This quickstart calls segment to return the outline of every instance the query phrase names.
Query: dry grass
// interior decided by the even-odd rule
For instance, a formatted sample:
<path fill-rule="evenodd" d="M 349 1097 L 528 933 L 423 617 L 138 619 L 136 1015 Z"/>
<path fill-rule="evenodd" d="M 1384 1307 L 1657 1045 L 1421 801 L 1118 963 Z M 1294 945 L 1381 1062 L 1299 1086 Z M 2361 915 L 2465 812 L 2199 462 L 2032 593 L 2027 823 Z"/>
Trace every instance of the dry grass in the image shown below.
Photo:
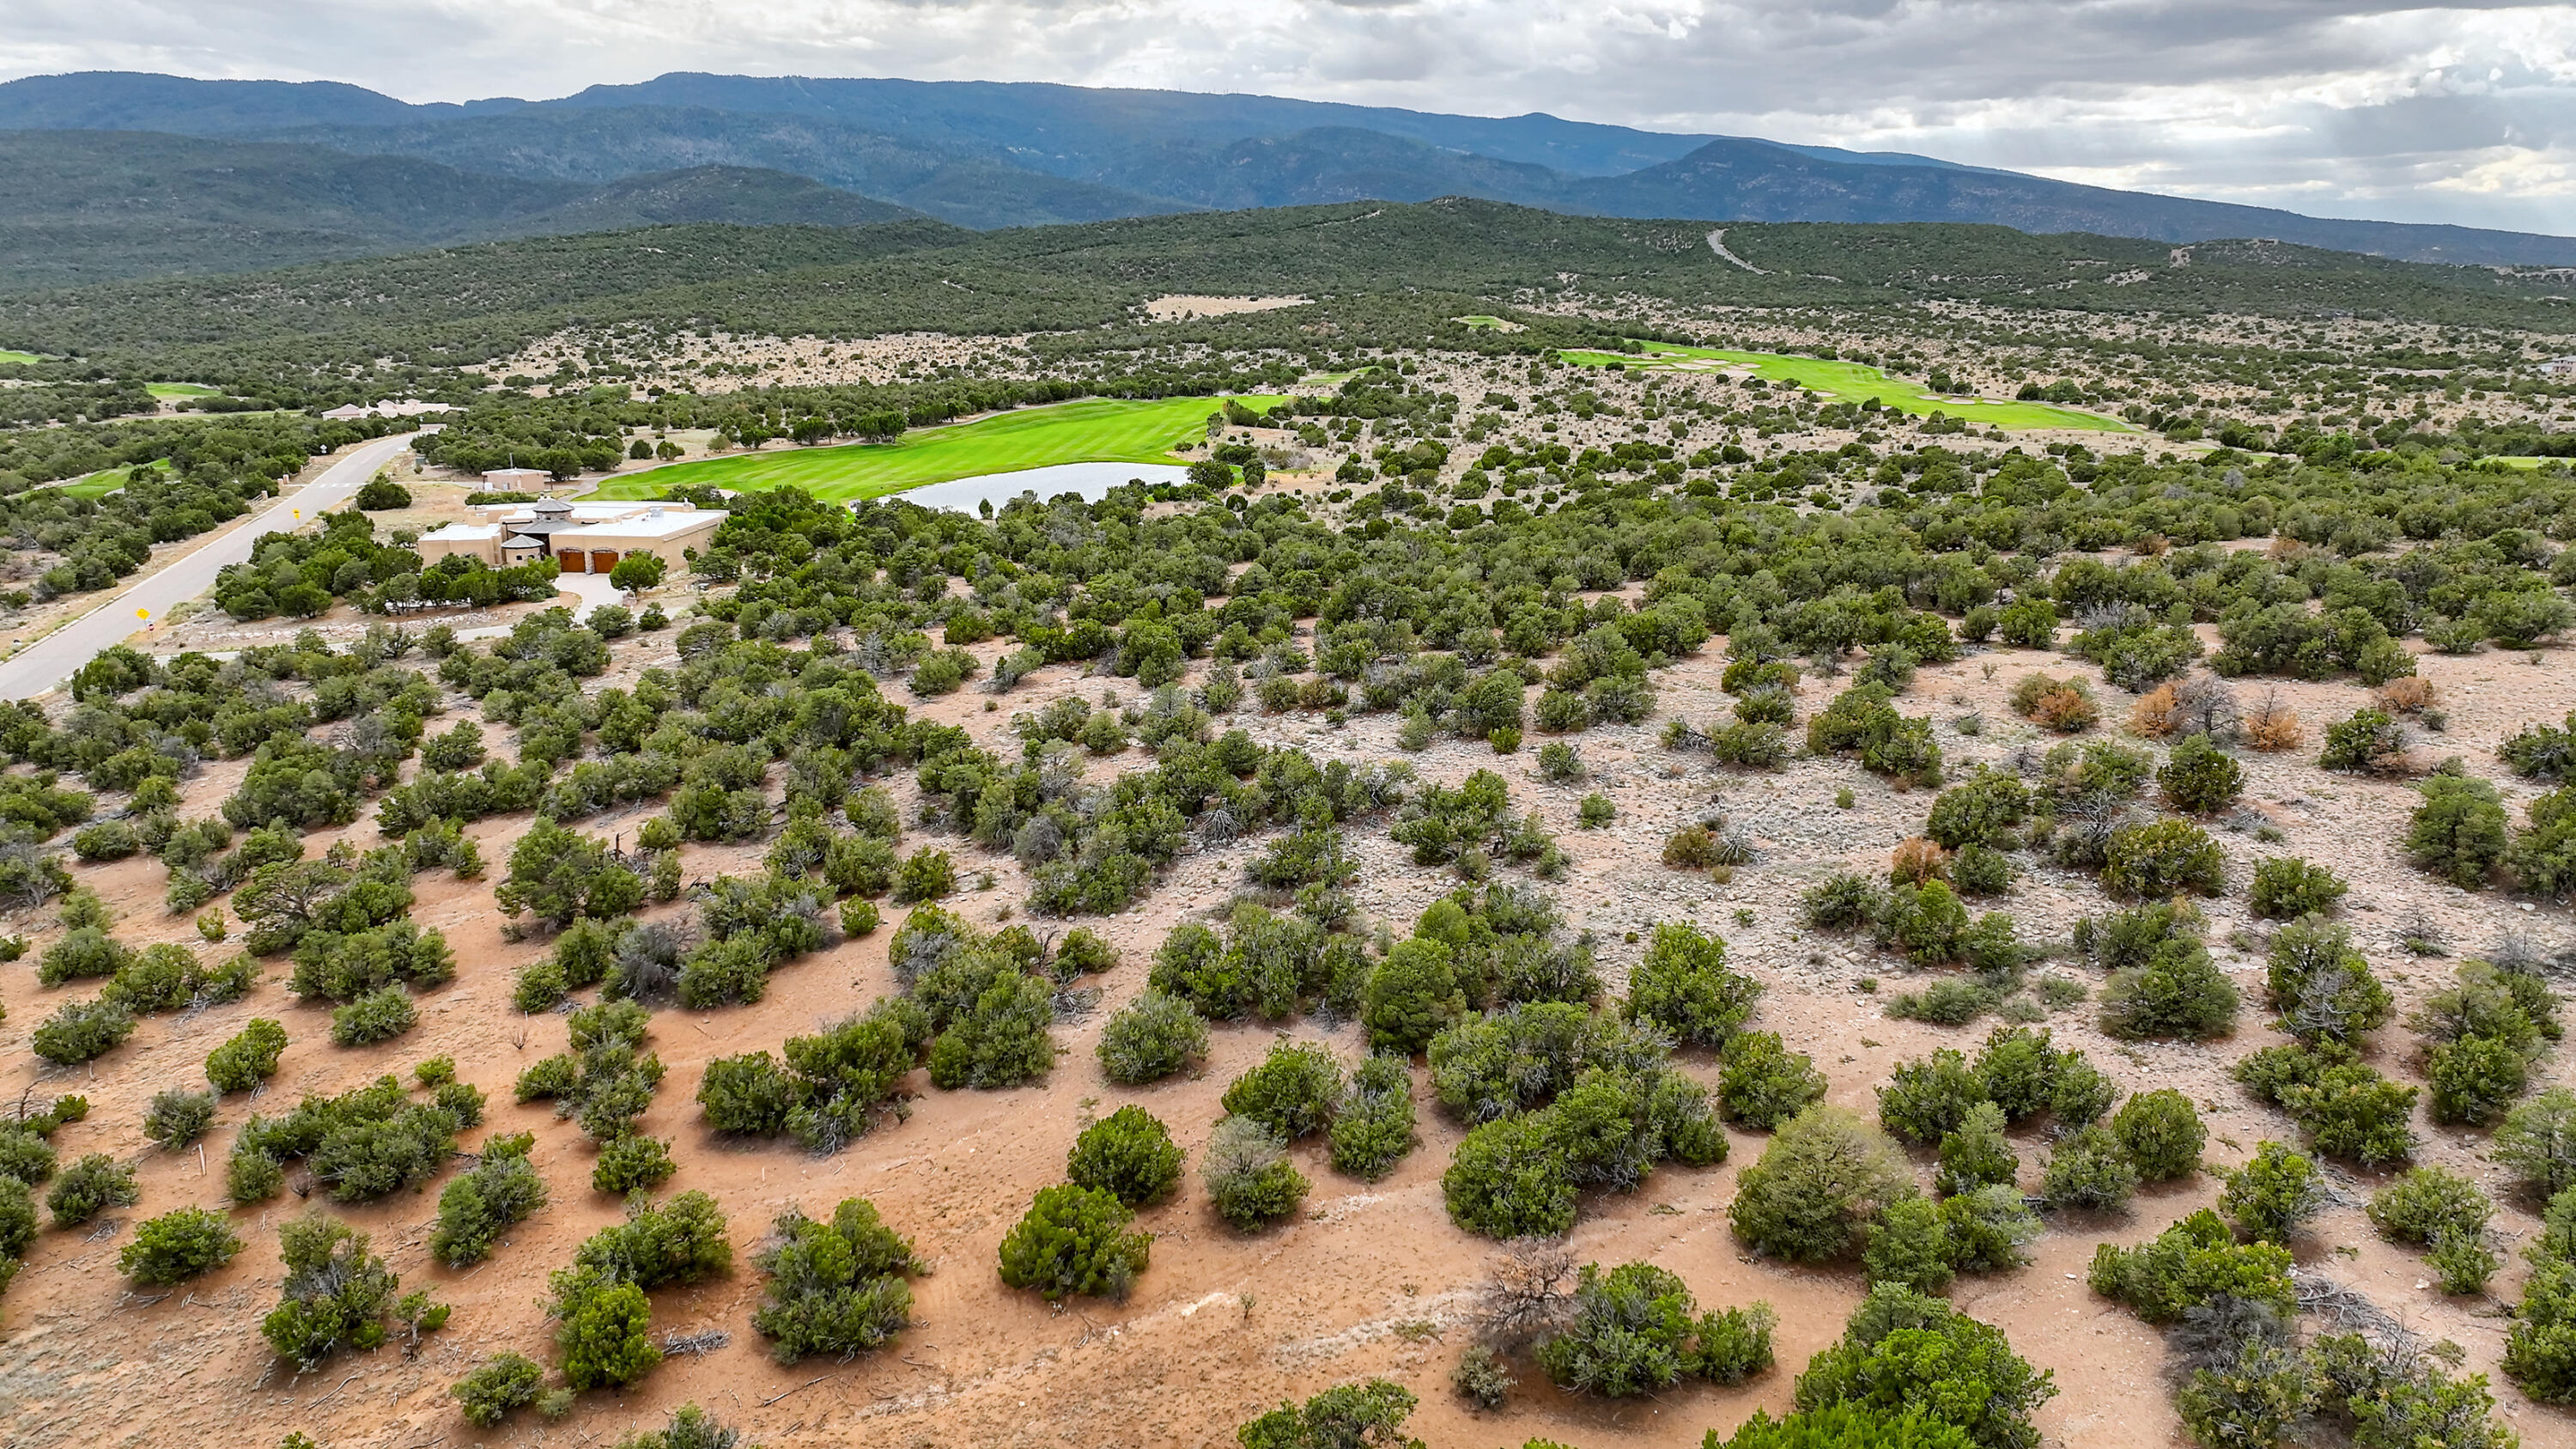
<path fill-rule="evenodd" d="M 2180 712 L 2178 707 L 2176 686 L 2170 682 L 2159 685 L 2141 697 L 2132 708 L 2129 725 L 2132 732 L 2144 737 L 2159 739 L 2170 737 L 2180 726 Z"/>
<path fill-rule="evenodd" d="M 2393 714 L 2414 714 L 2434 706 L 2438 701 L 2436 689 L 2430 681 L 2418 676 L 2408 676 L 2389 680 L 2376 691 L 2379 705 Z"/>
<path fill-rule="evenodd" d="M 2269 694 L 2247 714 L 2244 725 L 2246 739 L 2255 749 L 2267 752 L 2278 752 L 2299 749 L 2305 742 L 2304 728 L 2296 711 L 2283 703 L 2275 690 Z"/>
<path fill-rule="evenodd" d="M 1948 880 L 1951 858 L 1949 851 L 1925 837 L 1917 836 L 1904 840 L 1892 853 L 1891 878 L 1898 882 L 1919 885 L 1934 879 Z"/>

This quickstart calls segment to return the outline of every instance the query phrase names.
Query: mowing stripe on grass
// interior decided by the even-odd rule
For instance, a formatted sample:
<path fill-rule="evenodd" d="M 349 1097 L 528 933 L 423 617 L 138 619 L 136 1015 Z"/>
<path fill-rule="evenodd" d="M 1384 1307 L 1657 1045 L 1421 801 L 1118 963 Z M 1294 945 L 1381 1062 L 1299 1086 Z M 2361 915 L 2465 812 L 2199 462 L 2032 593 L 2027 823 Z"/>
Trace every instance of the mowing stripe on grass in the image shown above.
<path fill-rule="evenodd" d="M 593 496 L 604 498 L 645 498 L 678 486 L 714 486 L 738 492 L 797 486 L 820 499 L 870 498 L 928 484 L 1065 463 L 1094 462 L 1165 463 L 1187 461 L 1170 456 L 1174 445 L 1204 438 L 1207 415 L 1223 406 L 1220 399 L 1194 397 L 1146 400 L 1093 399 L 1022 409 L 971 423 L 914 431 L 891 443 L 801 447 L 712 458 L 605 481 Z M 1264 410 L 1282 399 L 1266 395 L 1240 398 L 1248 406 Z"/>
<path fill-rule="evenodd" d="M 1567 362 L 1582 366 L 1622 365 L 1669 372 L 1713 371 L 1724 365 L 1747 366 L 1767 381 L 1794 381 L 1828 399 L 1858 401 L 1874 397 L 1886 408 L 1921 417 L 1936 411 L 1971 422 L 2017 429 L 2052 428 L 2115 432 L 2133 431 L 2127 424 L 2099 414 L 2028 402 L 1969 401 L 1937 395 L 1858 363 L 1641 341 L 1644 356 L 1572 349 L 1561 354 Z"/>

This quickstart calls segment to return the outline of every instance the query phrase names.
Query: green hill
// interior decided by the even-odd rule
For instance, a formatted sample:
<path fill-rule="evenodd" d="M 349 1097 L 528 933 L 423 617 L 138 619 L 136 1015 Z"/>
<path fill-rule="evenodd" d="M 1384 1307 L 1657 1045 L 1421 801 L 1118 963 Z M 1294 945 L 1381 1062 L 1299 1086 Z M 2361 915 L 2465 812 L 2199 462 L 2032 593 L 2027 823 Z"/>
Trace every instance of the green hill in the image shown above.
<path fill-rule="evenodd" d="M 1759 274 L 1716 255 L 1703 224 L 1571 216 L 1452 198 L 1414 206 L 1369 204 L 1165 216 L 974 235 L 924 220 L 861 228 L 691 226 L 495 243 L 232 278 L 179 278 L 0 298 L 0 345 L 42 353 L 147 358 L 154 374 L 205 378 L 404 355 L 421 365 L 480 363 L 566 325 L 633 323 L 665 331 L 714 326 L 737 332 L 855 336 L 916 330 L 996 334 L 1128 327 L 1140 347 L 1183 338 L 1294 340 L 1309 325 L 1403 344 L 1461 325 L 1453 319 L 1560 294 L 1633 294 L 1702 304 L 1879 307 L 1948 300 L 2132 314 L 2242 312 L 2301 318 L 2336 313 L 2564 330 L 2575 318 L 2557 277 L 2409 263 L 2260 242 L 2213 242 L 2178 252 L 2161 244 L 2086 235 L 2034 236 L 1989 226 L 1766 224 L 1729 227 L 1725 245 Z M 1137 304 L 1160 294 L 1207 293 L 1305 294 L 1313 307 L 1153 328 L 1141 325 Z"/>
<path fill-rule="evenodd" d="M 667 223 L 862 225 L 904 219 L 919 213 L 787 173 L 734 167 L 705 167 L 591 183 L 482 174 L 431 161 L 394 156 L 361 156 L 313 145 L 198 138 L 130 131 L 0 130 L 0 290 L 27 290 L 144 275 L 225 275 L 325 259 L 401 253 L 422 247 L 548 233 L 612 230 Z"/>

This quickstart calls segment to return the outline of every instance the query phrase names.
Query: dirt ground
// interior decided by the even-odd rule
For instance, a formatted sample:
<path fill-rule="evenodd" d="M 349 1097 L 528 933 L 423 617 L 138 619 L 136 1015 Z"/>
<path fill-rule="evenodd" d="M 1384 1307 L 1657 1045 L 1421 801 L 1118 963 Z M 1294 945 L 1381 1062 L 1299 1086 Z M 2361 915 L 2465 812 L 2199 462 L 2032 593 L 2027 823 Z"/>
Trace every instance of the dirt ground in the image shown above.
<path fill-rule="evenodd" d="M 1156 298 L 1144 304 L 1147 313 L 1154 321 L 1171 321 L 1269 311 L 1304 305 L 1311 299 L 1300 296 L 1220 296 L 1175 294 Z"/>
<path fill-rule="evenodd" d="M 1136 1102 L 1195 1154 L 1218 1118 L 1223 1087 L 1282 1037 L 1324 1041 L 1349 1064 L 1363 1051 L 1356 1028 L 1218 1026 L 1204 1071 L 1139 1090 L 1109 1085 L 1093 1057 L 1101 1021 L 1142 988 L 1152 949 L 1178 920 L 1223 910 L 1259 841 L 1185 857 L 1138 910 L 1091 924 L 1124 953 L 1097 1011 L 1056 1029 L 1063 1053 L 1045 1085 L 1000 1092 L 919 1091 L 910 1117 L 829 1158 L 709 1135 L 692 1098 L 710 1058 L 768 1048 L 893 991 L 885 928 L 781 967 L 756 1006 L 657 1013 L 650 1044 L 671 1068 L 641 1129 L 674 1142 L 674 1191 L 705 1189 L 728 1213 L 738 1264 L 731 1277 L 654 1294 L 655 1331 L 725 1329 L 732 1343 L 702 1357 L 673 1357 L 630 1392 L 586 1394 L 571 1419 L 471 1430 L 445 1391 L 469 1367 L 506 1348 L 553 1363 L 543 1280 L 620 1207 L 587 1185 L 592 1153 L 574 1125 L 510 1097 L 519 1070 L 566 1045 L 563 1020 L 511 1011 L 512 973 L 546 946 L 506 940 L 490 890 L 526 817 L 474 825 L 491 879 L 420 876 L 413 919 L 446 932 L 461 969 L 396 1043 L 354 1051 L 326 1043 L 327 1007 L 296 1005 L 275 962 L 249 999 L 184 1019 L 154 1017 L 93 1069 L 43 1073 L 25 1038 L 60 1001 L 97 983 L 42 991 L 25 963 L 0 975 L 0 1094 L 86 1092 L 94 1112 L 56 1139 L 65 1159 L 100 1150 L 138 1166 L 144 1199 L 94 1232 L 43 1232 L 0 1311 L 0 1441 L 20 1446 L 260 1445 L 299 1428 L 333 1449 L 604 1443 L 696 1400 L 767 1446 L 1217 1446 L 1275 1402 L 1371 1374 L 1397 1378 L 1422 1397 L 1409 1429 L 1440 1449 L 1551 1439 L 1592 1449 L 1683 1449 L 1763 1408 L 1783 1412 L 1799 1365 L 1838 1335 L 1862 1288 L 1857 1270 L 1807 1270 L 1747 1259 L 1723 1214 L 1762 1137 L 1732 1131 L 1729 1162 L 1703 1171 L 1663 1166 L 1634 1194 L 1590 1196 L 1568 1244 L 1579 1261 L 1651 1260 L 1680 1274 L 1708 1308 L 1766 1300 L 1779 1311 L 1778 1368 L 1734 1389 L 1698 1385 L 1618 1403 L 1561 1394 L 1526 1362 L 1505 1412 L 1472 1412 L 1447 1386 L 1495 1250 L 1447 1221 L 1438 1181 L 1460 1136 L 1415 1072 L 1419 1146 L 1384 1182 L 1343 1178 L 1312 1144 L 1296 1151 L 1313 1188 L 1303 1220 L 1247 1237 L 1216 1219 L 1195 1181 L 1139 1221 L 1156 1236 L 1151 1267 L 1125 1304 L 1077 1300 L 1061 1310 L 998 1283 L 996 1247 L 1087 1120 Z M 1554 889 L 1573 928 L 1593 931 L 1615 989 L 1659 920 L 1688 920 L 1728 938 L 1733 962 L 1768 985 L 1756 1022 L 1816 1056 L 1836 1102 L 1867 1112 L 1892 1067 L 1944 1044 L 1973 1049 L 1993 1021 L 1947 1029 L 1883 1016 L 1904 968 L 1863 941 L 1803 931 L 1795 892 L 1837 867 L 1879 869 L 1931 803 L 1838 761 L 1799 759 L 1775 774 L 1721 773 L 1655 743 L 1664 719 L 1720 716 L 1721 643 L 1658 675 L 1655 719 L 1575 737 L 1593 778 L 1573 787 L 1539 782 L 1534 757 L 1445 739 L 1411 760 L 1431 779 L 1496 767 L 1560 835 L 1573 869 Z M 242 1118 L 444 1054 L 492 1098 L 482 1137 L 533 1130 L 554 1200 L 480 1266 L 452 1273 L 425 1251 L 440 1186 L 343 1210 L 403 1277 L 456 1309 L 414 1360 L 390 1348 L 298 1376 L 276 1365 L 256 1329 L 280 1290 L 276 1224 L 302 1207 L 292 1196 L 233 1214 L 249 1248 L 228 1267 L 169 1294 L 133 1294 L 112 1265 L 134 1222 L 185 1204 L 221 1206 L 224 1158 Z M 2306 752 L 2244 756 L 2248 796 L 2288 837 L 2276 846 L 2226 832 L 2232 893 L 2208 905 L 2213 950 L 2242 986 L 2258 993 L 2261 956 L 2242 885 L 2263 855 L 2302 854 L 2353 882 L 2344 916 L 2404 1010 L 2447 977 L 2450 962 L 2405 955 L 2391 928 L 2421 908 L 2468 954 L 2511 925 L 2554 947 L 2570 939 L 2568 912 L 2436 885 L 2399 856 L 2407 787 L 2322 774 L 2312 764 L 2322 726 L 2363 702 L 2351 683 L 2281 685 L 2311 731 Z M 1952 1297 L 2054 1375 L 2060 1393 L 2037 1416 L 2050 1445 L 2147 1449 L 2184 1443 L 2160 1374 L 2161 1337 L 2081 1281 L 2096 1242 L 2140 1242 L 2217 1194 L 2206 1175 L 2144 1196 L 2122 1216 L 2055 1215 L 2024 1270 L 1959 1280 Z M 746 1262 L 774 1215 L 791 1205 L 820 1217 L 847 1196 L 867 1197 L 936 1270 L 916 1283 L 916 1325 L 888 1349 L 856 1360 L 775 1365 L 748 1324 L 762 1281 Z M 2380 1242 L 2358 1210 L 2377 1180 L 2335 1173 L 2339 1198 L 2299 1255 L 2424 1332 L 2460 1343 L 2529 1447 L 2576 1445 L 2569 1414 L 2529 1402 L 2493 1371 L 2536 1218 L 2514 1201 L 2496 1219 L 2509 1263 L 2485 1297 L 2443 1296 L 2415 1254 Z M 2227 1078 L 2229 1063 L 2277 1038 L 2250 1007 L 2236 1039 L 2206 1046 L 2119 1043 L 2100 1035 L 2086 1005 L 2048 1023 L 2129 1090 L 2177 1086 L 2204 1106 L 2220 1163 L 2298 1131 Z M 2576 706 L 2576 653 L 2422 658 L 2450 717 L 2425 754 L 2456 753 L 2490 777 L 2499 739 Z M 2052 653 L 1993 649 L 1923 672 L 1900 707 L 1933 716 L 1954 771 L 2054 742 L 2013 717 L 2004 696 L 2026 671 L 2078 667 Z M 199 1083 L 203 1055 L 257 1014 L 283 1019 L 292 1042 L 265 1101 L 228 1100 L 202 1155 L 154 1150 L 137 1125 L 152 1091 Z M 1011 716 L 1069 691 L 1133 699 L 1136 685 L 1052 667 L 988 708 L 978 687 L 925 703 L 890 681 L 890 696 L 999 744 Z M 1353 831 L 1362 910 L 1401 931 L 1453 878 L 1411 865 L 1380 827 Z M 1660 865 L 1661 841 L 1715 799 L 1762 842 L 1762 859 L 1725 884 Z M 188 918 L 162 910 L 163 867 L 134 860 L 76 871 L 115 907 L 123 941 L 195 940 Z M 1348 725 L 1247 711 L 1221 722 L 1331 758 L 1397 759 L 1391 715 Z M 2106 902 L 2088 877 L 2040 866 L 2004 902 L 2031 939 L 2054 940 Z M 1009 858 L 910 830 L 957 853 L 967 888 L 947 904 L 988 925 L 1016 915 L 1026 884 Z M 2502 1188 L 2480 1136 L 2420 1124 L 2422 1157 Z M 685 848 L 689 879 L 757 869 L 758 844 Z M 209 765 L 187 784 L 185 816 L 206 814 L 241 778 L 239 761 Z M 618 641 L 610 684 L 670 658 L 671 631 Z M 2408 1076 L 2413 1038 L 2396 1024 L 2379 1033 L 2378 1064 Z M 1578 829 L 1575 802 L 1596 788 L 1619 804 L 1608 829 Z M 583 822 L 595 836 L 633 836 L 651 806 Z M 1151 763 L 1133 752 L 1090 765 L 1093 779 Z M 2023 1136 L 2024 1186 L 2035 1186 L 2045 1144 Z M 49 941 L 51 913 L 0 925 Z M 368 821 L 311 841 L 377 842 Z M 2105 721 L 2125 719 L 2130 696 L 2102 688 Z M 1801 713 L 1830 699 L 1834 681 L 1809 681 Z M 2569 1081 L 2563 1052 L 2543 1064 L 2541 1085 Z M 2518 819 L 2528 785 L 2500 777 Z M 887 781 L 914 818 L 909 776 Z"/>

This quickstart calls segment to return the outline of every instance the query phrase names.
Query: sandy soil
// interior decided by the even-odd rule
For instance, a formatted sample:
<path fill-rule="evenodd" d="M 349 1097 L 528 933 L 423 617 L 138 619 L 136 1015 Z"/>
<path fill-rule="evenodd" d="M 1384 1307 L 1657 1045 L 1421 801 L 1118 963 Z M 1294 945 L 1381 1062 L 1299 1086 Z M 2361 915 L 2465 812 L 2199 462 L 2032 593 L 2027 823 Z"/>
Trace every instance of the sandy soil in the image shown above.
<path fill-rule="evenodd" d="M 1236 296 L 1168 295 L 1144 303 L 1145 311 L 1154 321 L 1172 321 L 1278 310 L 1307 304 L 1311 300 L 1303 296 Z"/>
<path fill-rule="evenodd" d="M 551 1362 L 542 1281 L 618 1209 L 587 1186 L 591 1152 L 573 1125 L 508 1100 L 517 1071 L 565 1044 L 562 1020 L 509 1010 L 511 973 L 545 947 L 506 940 L 485 883 L 422 876 L 413 918 L 446 931 L 462 966 L 457 983 L 424 999 L 422 1026 L 383 1048 L 345 1052 L 325 1042 L 326 1011 L 286 997 L 280 962 L 249 1000 L 183 1020 L 155 1017 L 95 1068 L 40 1076 L 25 1034 L 76 987 L 44 992 L 24 968 L 1 975 L 0 1093 L 85 1091 L 94 1114 L 58 1138 L 66 1156 L 102 1150 L 139 1166 L 145 1198 L 104 1233 L 44 1233 L 0 1310 L 0 1437 L 16 1445 L 266 1443 L 297 1427 L 336 1447 L 603 1442 L 695 1399 L 770 1445 L 1218 1445 L 1269 1404 L 1367 1374 L 1395 1376 L 1423 1397 L 1411 1428 L 1441 1447 L 1550 1438 L 1588 1446 L 1681 1449 L 1761 1408 L 1784 1409 L 1798 1364 L 1834 1337 L 1861 1290 L 1857 1274 L 1748 1261 L 1727 1232 L 1722 1210 L 1762 1139 L 1734 1133 L 1730 1163 L 1703 1172 L 1664 1167 L 1635 1194 L 1589 1199 L 1569 1245 L 1582 1261 L 1652 1260 L 1682 1274 L 1706 1306 L 1767 1300 L 1780 1311 L 1779 1369 L 1735 1390 L 1696 1387 L 1626 1404 L 1565 1396 L 1526 1364 L 1507 1412 L 1475 1414 L 1446 1389 L 1493 1249 L 1447 1223 L 1437 1181 L 1460 1134 L 1416 1082 L 1421 1144 L 1385 1182 L 1343 1179 L 1310 1146 L 1297 1154 L 1314 1187 L 1304 1220 L 1247 1238 L 1215 1219 L 1194 1183 L 1141 1223 L 1157 1234 L 1153 1265 L 1130 1302 L 1053 1308 L 998 1284 L 995 1248 L 1087 1119 L 1135 1101 L 1194 1150 L 1207 1139 L 1224 1085 L 1284 1034 L 1360 1055 L 1353 1028 L 1221 1026 L 1203 1072 L 1139 1091 L 1109 1086 L 1092 1059 L 1100 1020 L 1141 988 L 1151 950 L 1178 919 L 1224 908 L 1255 843 L 1185 858 L 1140 910 L 1093 924 L 1125 954 L 1097 1012 L 1057 1030 L 1064 1052 L 1047 1085 L 1006 1092 L 922 1092 L 910 1118 L 830 1158 L 712 1139 L 691 1100 L 708 1059 L 777 1044 L 893 990 L 884 929 L 781 968 L 757 1006 L 657 1015 L 652 1045 L 672 1068 L 643 1129 L 674 1140 L 680 1171 L 669 1187 L 715 1193 L 745 1259 L 777 1211 L 866 1196 L 937 1268 L 917 1285 L 917 1325 L 889 1352 L 779 1368 L 748 1329 L 756 1272 L 655 1294 L 656 1330 L 728 1329 L 734 1342 L 704 1358 L 674 1358 L 628 1394 L 589 1394 L 571 1421 L 468 1432 L 444 1388 L 488 1353 L 512 1348 Z M 1800 761 L 1776 775 L 1718 774 L 1653 743 L 1663 717 L 1719 714 L 1715 646 L 1664 674 L 1656 721 L 1578 737 L 1594 780 L 1571 788 L 1539 783 L 1533 760 L 1445 740 L 1413 760 L 1434 779 L 1495 766 L 1562 836 L 1574 869 L 1555 889 L 1574 927 L 1598 932 L 1605 975 L 1622 980 L 1656 921 L 1685 918 L 1728 936 L 1736 961 L 1768 983 L 1758 1022 L 1818 1057 L 1836 1101 L 1865 1111 L 1895 1063 L 1984 1033 L 1885 1019 L 1864 977 L 1899 987 L 1902 966 L 1859 941 L 1801 930 L 1793 892 L 1835 867 L 1880 865 L 1929 804 L 1836 761 Z M 184 1204 L 220 1205 L 223 1157 L 243 1116 L 445 1053 L 494 1099 L 483 1135 L 532 1130 L 556 1200 L 481 1266 L 459 1274 L 431 1264 L 424 1249 L 439 1186 L 345 1211 L 405 1278 L 457 1306 L 454 1321 L 409 1362 L 391 1349 L 297 1377 L 274 1365 L 255 1331 L 281 1280 L 274 1230 L 293 1198 L 234 1213 L 250 1248 L 228 1268 L 165 1298 L 131 1295 L 111 1267 L 135 1220 Z M 2140 1241 L 2216 1194 L 2201 1177 L 2110 1218 L 2058 1217 L 2023 1271 L 1961 1281 L 1954 1297 L 2055 1374 L 2062 1393 L 2039 1416 L 2050 1443 L 2125 1449 L 2182 1442 L 2157 1370 L 2160 1338 L 2079 1281 L 2096 1241 Z M 2448 974 L 2396 949 L 2389 927 L 2420 907 L 2470 950 L 2510 923 L 2563 942 L 2568 915 L 2435 885 L 2397 857 L 2404 786 L 2322 775 L 2303 757 L 2246 756 L 2250 798 L 2289 834 L 2276 848 L 2223 834 L 2240 893 L 2211 904 L 2212 942 L 2242 985 L 2259 982 L 2260 953 L 2224 946 L 2247 921 L 2240 886 L 2260 855 L 2305 854 L 2355 883 L 2346 916 L 2404 1009 Z M 2358 1212 L 2373 1180 L 2336 1174 L 2341 1199 L 2301 1255 L 2492 1372 L 2521 1265 L 2499 1274 L 2492 1299 L 2440 1295 L 2414 1255 L 2379 1243 Z M 2228 1063 L 2277 1037 L 2255 1024 L 2215 1046 L 2115 1044 L 2079 1008 L 2049 1023 L 2129 1089 L 2176 1085 L 2211 1112 L 2213 1160 L 2233 1161 L 2296 1129 L 2226 1079 Z M 2494 742 L 2576 703 L 2576 656 L 2424 658 L 2452 718 L 2437 746 L 2492 774 Z M 149 1093 L 197 1080 L 203 1054 L 255 1014 L 281 1017 L 293 1040 L 267 1101 L 228 1100 L 204 1156 L 161 1154 L 138 1134 Z M 1904 706 L 1940 719 L 1943 750 L 1963 769 L 2050 742 L 2011 718 L 2003 696 L 2025 670 L 2066 667 L 2055 654 L 1995 651 L 1923 673 Z M 1763 841 L 1763 860 L 1724 885 L 1656 863 L 1663 837 L 1715 797 Z M 1382 832 L 1355 834 L 1364 911 L 1401 928 L 1453 880 L 1412 866 Z M 909 704 L 998 742 L 1010 716 L 1068 691 L 1133 698 L 1135 686 L 1046 669 L 988 712 L 980 690 Z M 161 911 L 162 868 L 140 859 L 77 872 L 114 904 L 127 942 L 193 939 L 188 920 Z M 1229 722 L 1330 757 L 1397 758 L 1387 716 L 1332 730 L 1311 717 L 1244 714 Z M 2041 868 L 2007 902 L 2030 936 L 2053 940 L 2103 900 L 2089 880 Z M 988 923 L 1012 915 L 1025 885 L 1011 861 L 951 839 L 967 880 L 990 868 L 998 884 L 949 902 Z M 2566 1413 L 2530 1404 L 2497 1378 L 2503 1409 L 2529 1446 L 2576 1444 Z M 2424 1159 L 2500 1184 L 2475 1135 L 2424 1128 Z M 2282 685 L 2314 732 L 2360 703 L 2349 684 Z M 689 878 L 754 869 L 761 846 L 690 846 Z M 612 684 L 671 656 L 668 632 L 618 642 Z M 226 761 L 188 782 L 186 814 L 209 812 L 244 768 Z M 524 817 L 472 827 L 497 878 Z M 1574 802 L 1595 787 L 1620 803 L 1611 828 L 1577 830 Z M 649 809 L 584 822 L 596 836 L 631 836 Z M 2537 1222 L 2517 1205 L 2497 1219 L 2507 1242 L 2526 1240 Z M 2412 1041 L 2392 1025 L 2377 1059 L 2402 1072 Z M 1133 753 L 1091 765 L 1094 778 L 1148 763 Z M 2023 1139 L 2025 1185 L 2035 1182 L 2044 1144 Z M 366 822 L 313 840 L 376 841 Z M 2128 697 L 2104 689 L 2106 719 L 2125 718 Z M 3 924 L 48 940 L 50 917 Z M 1950 723 L 1973 710 L 1987 727 L 1971 738 Z"/>

